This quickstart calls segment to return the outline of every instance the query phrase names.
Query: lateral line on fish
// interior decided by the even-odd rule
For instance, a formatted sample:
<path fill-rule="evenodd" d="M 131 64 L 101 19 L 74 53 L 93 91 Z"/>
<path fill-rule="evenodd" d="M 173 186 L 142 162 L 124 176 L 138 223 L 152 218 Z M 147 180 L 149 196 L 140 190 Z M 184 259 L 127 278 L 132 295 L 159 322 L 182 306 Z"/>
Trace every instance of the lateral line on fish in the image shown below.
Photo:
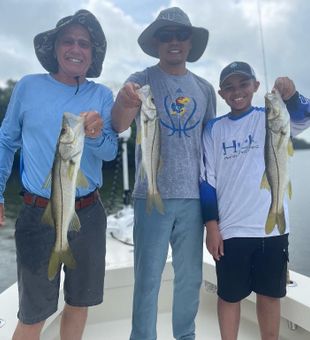
<path fill-rule="evenodd" d="M 279 197 L 280 178 L 280 173 L 279 164 L 276 151 L 275 151 L 273 135 L 271 133 L 271 144 L 274 155 L 275 162 L 277 174 L 277 182 L 276 199 L 276 213 L 278 213 Z"/>
<path fill-rule="evenodd" d="M 153 170 L 154 168 L 152 163 L 151 166 L 151 171 L 153 183 L 152 184 L 153 189 L 155 189 L 155 187 L 157 192 L 157 186 L 157 185 Z M 153 154 L 155 146 L 155 137 L 157 130 L 157 125 L 155 125 L 155 131 L 152 141 L 151 153 Z M 153 164 L 154 161 L 153 156 L 151 159 Z"/>
<path fill-rule="evenodd" d="M 63 219 L 64 211 L 63 206 L 64 208 L 64 203 L 63 196 L 64 198 L 63 190 L 63 186 L 61 172 L 63 164 L 63 162 L 60 162 L 59 170 L 59 174 L 60 188 L 61 193 L 60 197 L 61 201 L 61 215 L 60 213 L 61 219 L 61 226 L 63 226 Z M 63 236 L 61 231 L 60 233 L 60 249 L 62 249 L 63 240 Z"/>

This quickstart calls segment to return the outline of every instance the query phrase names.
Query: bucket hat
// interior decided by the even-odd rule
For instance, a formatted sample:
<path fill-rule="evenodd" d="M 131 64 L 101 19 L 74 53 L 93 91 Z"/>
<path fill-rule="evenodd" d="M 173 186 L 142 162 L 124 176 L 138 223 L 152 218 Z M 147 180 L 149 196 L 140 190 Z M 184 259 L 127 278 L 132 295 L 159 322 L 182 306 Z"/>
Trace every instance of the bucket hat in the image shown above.
<path fill-rule="evenodd" d="M 241 74 L 248 77 L 250 79 L 255 79 L 256 81 L 256 76 L 254 71 L 253 69 L 248 63 L 239 61 L 234 61 L 228 65 L 221 71 L 219 85 L 221 86 L 225 80 L 234 74 Z"/>
<path fill-rule="evenodd" d="M 147 54 L 153 57 L 158 58 L 158 50 L 154 42 L 154 36 L 157 31 L 162 28 L 169 26 L 178 26 L 183 27 L 190 28 L 192 32 L 191 43 L 192 41 L 192 47 L 187 57 L 187 61 L 193 62 L 199 59 L 202 55 L 207 45 L 208 41 L 209 33 L 207 29 L 200 27 L 196 27 L 192 25 L 187 15 L 184 11 L 177 7 L 172 7 L 161 11 L 153 23 L 150 24 L 141 34 L 138 39 L 138 42 L 143 51 Z"/>
<path fill-rule="evenodd" d="M 36 35 L 34 39 L 34 47 L 37 58 L 41 64 L 48 72 L 57 73 L 58 69 L 58 63 L 55 57 L 54 52 L 55 41 L 58 33 L 67 26 L 73 24 L 79 24 L 86 28 L 89 33 L 91 38 L 93 51 L 92 56 L 92 63 L 86 74 L 86 77 L 94 78 L 100 76 L 102 70 L 102 66 L 106 51 L 107 42 L 101 26 L 99 22 L 93 14 L 87 10 L 81 9 L 73 15 L 62 18 L 57 23 L 55 28 Z"/>

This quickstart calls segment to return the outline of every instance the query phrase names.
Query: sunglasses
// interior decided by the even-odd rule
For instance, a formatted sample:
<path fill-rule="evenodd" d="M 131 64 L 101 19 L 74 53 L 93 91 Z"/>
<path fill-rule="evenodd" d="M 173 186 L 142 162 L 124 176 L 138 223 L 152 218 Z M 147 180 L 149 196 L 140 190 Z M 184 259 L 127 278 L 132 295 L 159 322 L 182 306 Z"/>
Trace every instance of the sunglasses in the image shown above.
<path fill-rule="evenodd" d="M 83 39 L 78 39 L 76 40 L 71 37 L 62 37 L 57 40 L 59 44 L 65 47 L 72 47 L 76 44 L 81 48 L 86 50 L 91 48 L 92 47 L 92 43 L 90 41 Z"/>
<path fill-rule="evenodd" d="M 167 43 L 171 42 L 175 39 L 180 42 L 182 42 L 188 40 L 191 36 L 192 33 L 191 30 L 187 29 L 179 29 L 177 30 L 161 30 L 155 33 L 155 38 L 159 40 L 159 41 L 163 43 Z"/>

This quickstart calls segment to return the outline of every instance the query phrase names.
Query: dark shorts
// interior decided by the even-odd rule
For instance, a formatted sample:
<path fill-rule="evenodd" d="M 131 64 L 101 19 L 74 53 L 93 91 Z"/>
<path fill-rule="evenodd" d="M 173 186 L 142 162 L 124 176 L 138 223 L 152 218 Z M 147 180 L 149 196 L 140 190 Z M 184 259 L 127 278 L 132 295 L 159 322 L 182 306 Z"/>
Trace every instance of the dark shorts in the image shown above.
<path fill-rule="evenodd" d="M 33 324 L 44 320 L 57 310 L 60 281 L 60 273 L 53 281 L 48 281 L 48 264 L 50 255 L 55 242 L 55 229 L 40 222 L 44 209 L 27 205 L 24 205 L 16 222 L 16 229 L 15 236 L 16 242 L 19 300 L 18 318 L 25 324 Z M 66 303 L 73 306 L 90 306 L 100 304 L 103 299 L 103 288 L 105 268 L 106 236 L 106 215 L 101 200 L 97 201 L 91 205 L 77 211 L 81 226 L 80 232 L 72 231 L 68 233 L 69 245 L 77 264 L 76 268 L 72 270 L 63 266 L 65 274 L 64 287 L 64 294 Z"/>
<path fill-rule="evenodd" d="M 237 302 L 248 296 L 252 291 L 258 294 L 276 298 L 280 298 L 286 295 L 286 276 L 288 257 L 288 234 L 279 236 L 263 238 L 233 238 L 224 241 L 224 255 L 216 264 L 218 291 L 218 296 L 228 302 Z"/>

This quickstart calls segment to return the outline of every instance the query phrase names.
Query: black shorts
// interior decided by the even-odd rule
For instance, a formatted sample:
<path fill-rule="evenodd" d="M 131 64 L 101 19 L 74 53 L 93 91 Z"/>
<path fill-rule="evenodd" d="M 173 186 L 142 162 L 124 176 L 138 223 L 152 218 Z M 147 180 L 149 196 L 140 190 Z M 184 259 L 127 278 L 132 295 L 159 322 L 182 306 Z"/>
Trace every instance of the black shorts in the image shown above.
<path fill-rule="evenodd" d="M 280 298 L 286 295 L 286 277 L 288 257 L 288 234 L 279 236 L 262 238 L 233 238 L 224 240 L 224 254 L 219 261 L 216 261 L 216 265 L 218 292 L 218 296 L 222 299 L 228 302 L 237 302 L 248 296 L 252 291 L 259 294 L 276 298 Z"/>
<path fill-rule="evenodd" d="M 19 298 L 19 306 L 18 317 L 24 324 L 33 324 L 44 320 L 57 311 L 59 293 L 60 275 L 59 273 L 53 281 L 48 281 L 48 265 L 51 252 L 55 242 L 55 229 L 41 222 L 44 208 L 24 205 L 17 220 L 15 236 L 16 242 Z M 90 306 L 100 304 L 103 299 L 103 288 L 105 268 L 106 238 L 106 215 L 101 200 L 97 201 L 91 205 L 76 211 L 81 223 L 81 228 L 79 232 L 71 231 L 68 234 L 69 245 L 77 264 L 76 268 L 72 270 L 64 266 L 65 275 L 64 286 L 64 294 L 66 303 L 73 306 Z"/>

